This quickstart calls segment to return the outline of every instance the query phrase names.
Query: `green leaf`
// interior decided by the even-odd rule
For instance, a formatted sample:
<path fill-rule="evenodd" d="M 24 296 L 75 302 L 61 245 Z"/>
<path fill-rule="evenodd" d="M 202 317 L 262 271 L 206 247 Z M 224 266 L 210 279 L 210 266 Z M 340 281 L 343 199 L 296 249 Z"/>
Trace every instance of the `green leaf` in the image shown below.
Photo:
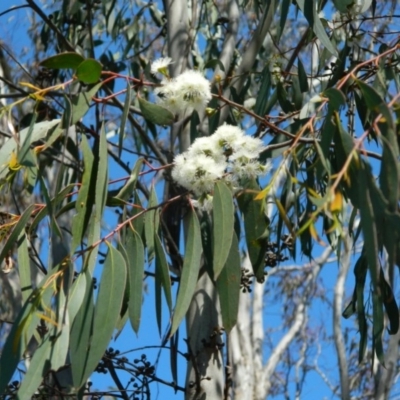
<path fill-rule="evenodd" d="M 92 98 L 93 98 L 102 85 L 102 83 L 99 83 L 92 88 L 86 92 L 81 92 L 76 96 L 72 98 L 72 104 L 73 110 L 72 115 L 71 126 L 79 122 L 82 117 L 86 114 L 90 107 Z"/>
<path fill-rule="evenodd" d="M 143 294 L 144 264 L 145 263 L 144 256 L 144 247 L 140 235 L 135 231 L 128 229 L 126 233 L 126 237 L 124 243 L 127 255 L 127 262 L 129 282 L 129 317 L 133 330 L 138 334 L 141 318 L 141 313 Z"/>
<path fill-rule="evenodd" d="M 185 245 L 185 254 L 177 299 L 172 321 L 170 336 L 174 335 L 178 328 L 180 323 L 186 314 L 195 291 L 200 269 L 202 252 L 201 239 L 200 225 L 195 211 L 192 210 L 190 213 L 187 231 L 187 237 Z"/>
<path fill-rule="evenodd" d="M 268 65 L 263 69 L 262 74 L 261 85 L 256 99 L 256 103 L 254 107 L 254 111 L 257 115 L 262 116 L 266 115 L 267 103 L 268 105 L 269 96 L 271 85 L 271 75 L 270 70 Z"/>
<path fill-rule="evenodd" d="M 123 145 L 124 138 L 125 136 L 126 122 L 129 114 L 132 96 L 132 92 L 130 82 L 128 79 L 127 84 L 123 112 L 121 118 L 120 126 L 119 130 L 118 151 L 118 156 L 121 157 Z"/>
<path fill-rule="evenodd" d="M 80 388 L 86 381 L 85 369 L 87 364 L 88 353 L 90 345 L 90 339 L 92 334 L 93 324 L 94 305 L 93 300 L 93 285 L 92 278 L 88 271 L 86 271 L 80 274 L 85 276 L 81 279 L 85 284 L 85 288 L 81 289 L 84 291 L 84 297 L 82 302 L 72 324 L 70 342 L 70 354 L 72 377 L 73 383 L 76 388 Z M 75 312 L 76 307 L 72 307 L 71 312 Z"/>
<path fill-rule="evenodd" d="M 359 363 L 363 360 L 367 344 L 368 336 L 368 328 L 364 305 L 364 290 L 368 266 L 365 256 L 363 251 L 361 255 L 358 259 L 354 268 L 354 272 L 356 283 L 355 292 L 356 290 L 357 314 L 358 326 L 360 334 L 359 353 Z"/>
<path fill-rule="evenodd" d="M 101 232 L 101 228 L 103 221 L 103 214 L 107 198 L 108 176 L 108 161 L 107 140 L 103 124 L 100 133 L 100 139 L 98 145 L 98 154 L 96 158 L 97 163 L 96 167 L 97 170 L 95 186 L 95 207 L 91 219 L 87 239 L 87 245 L 90 246 L 95 243 L 100 239 Z M 90 253 L 88 258 L 87 267 L 91 273 L 93 271 L 97 260 L 98 246 L 95 246 Z"/>
<path fill-rule="evenodd" d="M 246 187 L 247 191 L 243 192 L 238 198 L 239 207 L 244 219 L 244 224 L 246 236 L 246 241 L 250 260 L 257 280 L 264 281 L 265 254 L 267 247 L 267 241 L 265 237 L 265 233 L 268 228 L 268 222 L 263 211 L 262 202 L 255 200 L 256 194 L 255 196 L 254 191 L 258 192 L 260 188 L 256 182 L 252 181 Z"/>
<path fill-rule="evenodd" d="M 84 301 L 86 293 L 87 285 L 87 275 L 81 271 L 72 285 L 72 287 L 69 296 L 68 307 L 68 311 L 70 323 L 72 325 L 82 305 L 85 304 Z"/>
<path fill-rule="evenodd" d="M 136 162 L 133 168 L 130 176 L 128 180 L 118 193 L 116 196 L 119 199 L 127 201 L 132 195 L 136 186 L 136 183 L 139 176 L 140 170 L 142 166 L 144 160 L 143 158 L 139 158 Z"/>
<path fill-rule="evenodd" d="M 58 54 L 50 57 L 40 62 L 40 66 L 45 68 L 54 69 L 77 69 L 80 64 L 84 61 L 83 57 L 77 53 L 73 52 L 66 52 L 64 53 Z"/>
<path fill-rule="evenodd" d="M 87 361 L 83 377 L 81 380 L 81 384 L 86 380 L 97 366 L 99 361 L 103 355 L 110 341 L 118 320 L 123 298 L 126 279 L 126 267 L 124 258 L 119 251 L 109 244 L 109 250 L 105 261 L 93 317 L 93 331 L 89 351 L 87 355 Z"/>
<path fill-rule="evenodd" d="M 278 32 L 277 38 L 278 36 L 278 40 L 280 40 L 282 34 L 285 28 L 285 23 L 286 25 L 287 18 L 289 11 L 290 6 L 292 2 L 291 0 L 282 0 L 280 7 L 281 14 L 280 15 L 280 20 Z"/>
<path fill-rule="evenodd" d="M 27 322 L 32 312 L 33 304 L 30 302 L 26 302 L 13 324 L 4 344 L 2 347 L 2 351 L 0 359 L 0 393 L 4 393 L 6 388 L 14 373 L 22 357 L 27 345 L 22 334 L 23 327 Z M 26 335 L 26 340 L 31 339 Z"/>
<path fill-rule="evenodd" d="M 301 61 L 300 57 L 298 57 L 298 73 L 300 88 L 302 93 L 307 92 L 308 92 L 309 88 L 308 82 L 308 78 L 302 62 Z"/>
<path fill-rule="evenodd" d="M 144 222 L 145 235 L 147 251 L 147 259 L 149 263 L 154 257 L 154 234 L 158 231 L 159 221 L 159 214 L 156 209 L 152 209 L 145 213 Z M 156 192 L 154 186 L 153 186 L 150 193 L 148 204 L 148 209 L 155 207 L 159 204 L 158 203 Z"/>
<path fill-rule="evenodd" d="M 220 181 L 215 184 L 213 202 L 213 265 L 214 279 L 217 279 L 221 271 L 224 266 L 230 251 L 234 229 L 234 208 L 232 195 L 231 191 L 224 182 Z"/>
<path fill-rule="evenodd" d="M 334 0 L 335 7 L 342 13 L 346 13 L 346 15 L 355 3 L 355 0 Z"/>
<path fill-rule="evenodd" d="M 138 97 L 140 108 L 145 119 L 157 125 L 170 125 L 174 122 L 175 118 L 173 114 L 170 111 L 163 107 L 149 102 L 146 100 Z"/>
<path fill-rule="evenodd" d="M 19 132 L 19 143 L 26 143 L 30 146 L 33 142 L 39 141 L 45 138 L 50 130 L 54 129 L 60 122 L 60 119 L 55 119 L 50 121 L 44 121 L 34 124 L 33 128 L 29 127 L 24 129 Z M 4 178 L 9 171 L 8 167 L 11 155 L 13 153 L 17 154 L 17 150 L 19 147 L 14 137 L 7 140 L 1 147 L 0 152 L 0 179 Z M 29 135 L 29 141 L 26 140 Z"/>
<path fill-rule="evenodd" d="M 211 59 L 205 63 L 204 68 L 204 69 L 208 69 L 209 68 L 215 70 L 217 66 L 223 71 L 225 72 L 225 69 L 223 63 L 218 59 Z"/>
<path fill-rule="evenodd" d="M 317 6 L 318 2 L 314 0 L 296 0 L 297 3 L 315 34 L 328 51 L 333 55 L 337 55 L 337 51 L 332 44 L 318 15 Z"/>
<path fill-rule="evenodd" d="M 154 239 L 156 259 L 156 275 L 160 281 L 164 292 L 167 303 L 169 309 L 172 310 L 171 282 L 169 272 L 168 261 L 167 263 L 166 255 L 159 237 L 156 233 Z"/>
<path fill-rule="evenodd" d="M 217 289 L 220 301 L 223 326 L 226 332 L 228 334 L 235 325 L 237 321 L 238 315 L 240 291 L 241 275 L 241 259 L 240 257 L 238 239 L 234 233 L 229 254 L 224 267 L 216 282 Z"/>
<path fill-rule="evenodd" d="M 32 292 L 32 285 L 31 270 L 30 259 L 28 249 L 28 240 L 25 232 L 22 232 L 19 237 L 18 242 L 18 269 L 20 280 L 22 298 L 23 304 L 26 302 Z"/>
<path fill-rule="evenodd" d="M 89 145 L 88 140 L 84 134 L 81 141 L 81 147 L 83 155 L 84 167 L 83 174 L 75 206 L 77 214 L 73 217 L 72 222 L 71 256 L 75 251 L 75 250 L 82 241 L 86 231 L 90 218 L 94 202 L 93 197 L 93 184 L 90 183 L 96 178 L 93 176 L 95 172 L 93 168 L 94 164 L 94 157 Z"/>
<path fill-rule="evenodd" d="M 86 84 L 93 84 L 99 81 L 101 74 L 102 70 L 102 66 L 97 60 L 91 59 L 86 59 L 79 65 L 75 73 L 78 80 Z"/>
<path fill-rule="evenodd" d="M 21 385 L 18 390 L 17 397 L 19 399 L 30 399 L 33 395 L 39 386 L 43 379 L 51 368 L 50 356 L 52 344 L 51 337 L 50 333 L 46 335 L 43 341 L 39 346 L 34 353 L 32 358 L 28 369 L 24 377 L 21 382 Z"/>
<path fill-rule="evenodd" d="M 333 111 L 339 111 L 342 106 L 346 104 L 346 98 L 342 91 L 339 90 L 335 88 L 328 88 L 322 93 L 323 97 L 327 97 L 329 100 L 328 107 L 329 107 L 328 112 L 329 116 Z"/>

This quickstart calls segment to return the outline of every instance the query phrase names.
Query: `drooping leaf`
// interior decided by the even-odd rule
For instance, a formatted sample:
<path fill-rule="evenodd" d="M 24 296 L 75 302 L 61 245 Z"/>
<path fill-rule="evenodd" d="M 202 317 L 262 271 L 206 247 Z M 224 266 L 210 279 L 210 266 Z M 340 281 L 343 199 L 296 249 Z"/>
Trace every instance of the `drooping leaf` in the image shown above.
<path fill-rule="evenodd" d="M 149 263 L 154 257 L 154 236 L 155 232 L 157 232 L 159 224 L 160 217 L 158 212 L 155 208 L 146 212 L 144 219 L 144 226 L 146 242 L 147 254 L 147 259 Z M 147 209 L 157 207 L 158 203 L 157 197 L 154 186 L 153 186 L 151 190 Z"/>
<path fill-rule="evenodd" d="M 177 300 L 173 315 L 170 336 L 174 335 L 178 328 L 181 321 L 186 314 L 196 287 L 201 264 L 201 257 L 202 253 L 201 238 L 200 225 L 195 211 L 192 210 L 190 213 L 187 231 L 187 237 L 185 247 L 185 253 Z"/>
<path fill-rule="evenodd" d="M 141 315 L 143 292 L 144 266 L 145 261 L 144 258 L 144 247 L 140 236 L 135 230 L 127 229 L 124 245 L 127 255 L 127 262 L 129 282 L 129 306 L 128 304 L 129 312 L 129 317 L 133 330 L 138 334 L 141 319 Z"/>
<path fill-rule="evenodd" d="M 51 337 L 51 333 L 48 333 L 43 340 L 34 353 L 29 366 L 27 372 L 24 377 L 18 390 L 17 397 L 19 399 L 27 399 L 31 398 L 39 386 L 45 376 L 51 368 L 50 355 L 52 344 Z"/>
<path fill-rule="evenodd" d="M 75 387 L 79 388 L 85 383 L 86 379 L 85 369 L 87 364 L 89 347 L 90 347 L 90 339 L 92 334 L 93 326 L 94 303 L 93 298 L 93 283 L 91 275 L 87 271 L 80 273 L 84 275 L 79 286 L 85 284 L 85 287 L 82 289 L 84 296 L 79 308 L 75 306 L 71 309 L 73 313 L 76 313 L 71 329 L 70 344 L 70 355 L 72 378 L 73 383 Z"/>
<path fill-rule="evenodd" d="M 61 53 L 50 57 L 42 61 L 41 61 L 39 65 L 45 68 L 54 69 L 77 69 L 80 64 L 85 60 L 80 54 L 73 52 L 64 52 L 66 53 Z"/>
<path fill-rule="evenodd" d="M 98 144 L 98 151 L 94 163 L 96 166 L 96 176 L 94 194 L 95 207 L 90 221 L 87 238 L 87 245 L 91 246 L 100 239 L 101 231 L 101 227 L 103 220 L 103 214 L 106 204 L 108 189 L 107 191 L 108 183 L 108 161 L 107 140 L 103 124 L 100 132 Z M 90 272 L 93 272 L 97 260 L 98 246 L 95 246 L 91 251 L 88 258 L 87 267 Z"/>
<path fill-rule="evenodd" d="M 102 66 L 99 62 L 93 59 L 85 59 L 77 68 L 75 74 L 78 80 L 86 84 L 93 84 L 99 81 L 101 76 Z"/>
<path fill-rule="evenodd" d="M 93 331 L 84 372 L 81 383 L 87 379 L 96 367 L 99 361 L 103 355 L 110 341 L 118 319 L 124 294 L 124 290 L 120 289 L 125 287 L 126 277 L 126 267 L 124 258 L 118 250 L 109 244 L 109 250 L 105 261 L 93 317 Z"/>
<path fill-rule="evenodd" d="M 90 107 L 92 99 L 98 91 L 102 85 L 102 83 L 99 83 L 91 88 L 88 92 L 81 92 L 77 95 L 72 98 L 72 107 L 73 111 L 72 114 L 71 125 L 75 124 L 86 114 Z"/>
<path fill-rule="evenodd" d="M 145 119 L 157 125 L 170 125 L 174 122 L 175 118 L 171 112 L 165 108 L 159 105 L 151 103 L 146 100 L 142 98 L 139 98 L 139 105 L 143 115 Z"/>
<path fill-rule="evenodd" d="M 164 292 L 167 303 L 169 309 L 172 310 L 171 282 L 169 273 L 169 269 L 167 260 L 166 255 L 159 236 L 155 233 L 154 239 L 156 259 L 156 274 L 159 278 Z"/>
<path fill-rule="evenodd" d="M 248 184 L 245 191 L 238 197 L 238 202 L 240 210 L 243 216 L 246 236 L 246 240 L 249 256 L 253 269 L 255 275 L 258 280 L 264 281 L 265 254 L 267 247 L 267 238 L 264 236 L 268 229 L 268 222 L 265 216 L 261 201 L 255 200 L 256 195 L 259 191 L 259 185 L 254 181 Z"/>
<path fill-rule="evenodd" d="M 87 226 L 89 222 L 94 202 L 93 195 L 94 190 L 93 185 L 95 178 L 94 157 L 89 145 L 87 138 L 83 135 L 81 145 L 83 155 L 84 167 L 81 183 L 75 205 L 76 213 L 72 220 L 72 232 L 71 253 L 72 255 L 79 244 L 80 244 L 86 232 Z"/>
<path fill-rule="evenodd" d="M 130 108 L 132 96 L 132 92 L 131 88 L 130 83 L 128 80 L 127 83 L 125 98 L 123 112 L 121 118 L 120 126 L 119 130 L 118 149 L 118 156 L 121 157 L 122 150 L 123 146 L 123 142 L 125 135 L 126 122 L 128 117 L 128 115 Z"/>
<path fill-rule="evenodd" d="M 221 313 L 224 329 L 228 334 L 235 325 L 237 321 L 238 315 L 240 291 L 241 277 L 241 259 L 239 250 L 238 239 L 234 233 L 229 254 L 224 267 L 221 272 L 216 282 L 217 289 L 219 296 L 221 307 Z"/>
<path fill-rule="evenodd" d="M 298 73 L 299 81 L 301 92 L 308 92 L 309 88 L 308 82 L 308 78 L 302 62 L 300 58 L 298 58 Z"/>
<path fill-rule="evenodd" d="M 132 169 L 132 171 L 128 180 L 125 184 L 117 194 L 116 197 L 119 199 L 125 200 L 126 201 L 131 197 L 136 186 L 136 183 L 139 176 L 140 170 L 142 166 L 144 158 L 139 158 Z"/>
<path fill-rule="evenodd" d="M 297 3 L 315 34 L 328 51 L 333 55 L 337 55 L 337 52 L 331 42 L 319 17 L 317 9 L 318 2 L 314 0 L 296 0 Z"/>
<path fill-rule="evenodd" d="M 18 269 L 20 281 L 22 298 L 23 303 L 25 303 L 29 297 L 32 292 L 32 284 L 31 269 L 29 253 L 28 248 L 28 241 L 26 233 L 22 232 L 18 239 Z"/>
<path fill-rule="evenodd" d="M 256 103 L 254 107 L 254 112 L 260 116 L 264 116 L 266 113 L 270 90 L 271 84 L 271 75 L 269 66 L 266 66 L 263 70 L 261 74 L 262 78 L 261 79 L 261 83 L 259 91 L 256 99 Z"/>
<path fill-rule="evenodd" d="M 224 266 L 230 251 L 234 229 L 234 208 L 232 195 L 231 191 L 224 182 L 220 181 L 215 184 L 213 202 L 213 265 L 214 279 L 218 278 L 219 274 Z"/>

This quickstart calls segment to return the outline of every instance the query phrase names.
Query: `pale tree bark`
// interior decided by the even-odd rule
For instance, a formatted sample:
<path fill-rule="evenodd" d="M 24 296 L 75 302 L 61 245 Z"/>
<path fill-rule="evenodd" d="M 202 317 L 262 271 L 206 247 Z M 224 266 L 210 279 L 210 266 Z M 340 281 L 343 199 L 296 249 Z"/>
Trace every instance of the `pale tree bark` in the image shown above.
<path fill-rule="evenodd" d="M 222 398 L 224 382 L 224 372 L 221 348 L 221 339 L 218 330 L 220 324 L 219 317 L 220 313 L 217 293 L 215 287 L 204 270 L 197 284 L 196 290 L 190 305 L 186 319 L 189 360 L 187 370 L 185 398 L 189 400 L 206 399 L 217 399 Z M 188 59 L 191 43 L 190 33 L 196 25 L 197 1 L 191 1 L 191 21 L 188 12 L 188 2 L 183 0 L 165 0 L 164 4 L 167 20 L 168 56 L 172 58 L 171 75 L 175 76 L 183 72 L 188 66 Z M 190 136 L 188 126 L 181 123 L 175 123 L 171 130 L 171 150 L 173 151 L 176 137 L 179 141 L 179 148 L 182 153 L 190 146 Z"/>
<path fill-rule="evenodd" d="M 350 388 L 348 367 L 345 343 L 342 331 L 342 319 L 343 301 L 345 285 L 345 281 L 347 277 L 350 266 L 350 259 L 352 244 L 352 240 L 347 233 L 343 242 L 344 244 L 340 259 L 340 269 L 338 274 L 334 291 L 333 316 L 333 324 L 334 340 L 339 366 L 339 373 L 341 393 L 341 399 L 346 400 L 350 400 Z"/>

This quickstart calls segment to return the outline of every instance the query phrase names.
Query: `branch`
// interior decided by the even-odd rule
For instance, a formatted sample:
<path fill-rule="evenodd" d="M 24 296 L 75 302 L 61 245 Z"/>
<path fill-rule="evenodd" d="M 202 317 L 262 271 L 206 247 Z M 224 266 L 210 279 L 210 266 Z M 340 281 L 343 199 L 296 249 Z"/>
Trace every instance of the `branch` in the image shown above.
<path fill-rule="evenodd" d="M 350 392 L 348 368 L 346 353 L 346 349 L 343 336 L 341 323 L 345 282 L 350 266 L 350 254 L 352 241 L 347 232 L 344 242 L 344 250 L 341 255 L 340 260 L 340 268 L 334 291 L 333 316 L 333 321 L 334 341 L 339 364 L 339 371 L 341 390 L 341 399 L 346 400 L 350 400 Z"/>

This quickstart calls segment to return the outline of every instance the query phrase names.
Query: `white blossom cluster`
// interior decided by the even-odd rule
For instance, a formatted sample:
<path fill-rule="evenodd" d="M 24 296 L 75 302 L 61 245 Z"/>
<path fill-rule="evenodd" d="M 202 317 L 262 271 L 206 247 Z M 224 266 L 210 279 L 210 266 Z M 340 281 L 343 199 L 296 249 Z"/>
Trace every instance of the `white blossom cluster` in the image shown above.
<path fill-rule="evenodd" d="M 270 171 L 271 165 L 269 161 L 265 166 L 258 161 L 260 152 L 264 149 L 263 143 L 260 139 L 245 135 L 239 127 L 225 124 L 218 128 L 213 135 L 196 139 L 190 148 L 185 152 L 175 157 L 172 172 L 172 178 L 179 184 L 192 192 L 199 197 L 200 206 L 208 209 L 215 182 L 222 179 L 234 190 L 240 190 L 243 180 L 256 177 Z"/>
<path fill-rule="evenodd" d="M 154 74 L 161 73 L 164 77 L 160 86 L 155 89 L 158 103 L 169 110 L 173 113 L 182 116 L 185 112 L 189 113 L 195 110 L 199 112 L 203 112 L 207 104 L 211 99 L 211 86 L 209 81 L 203 76 L 201 72 L 193 70 L 187 70 L 175 78 L 170 79 L 167 71 L 167 67 L 171 62 L 171 58 L 163 58 L 153 62 L 151 66 L 151 72 Z"/>

